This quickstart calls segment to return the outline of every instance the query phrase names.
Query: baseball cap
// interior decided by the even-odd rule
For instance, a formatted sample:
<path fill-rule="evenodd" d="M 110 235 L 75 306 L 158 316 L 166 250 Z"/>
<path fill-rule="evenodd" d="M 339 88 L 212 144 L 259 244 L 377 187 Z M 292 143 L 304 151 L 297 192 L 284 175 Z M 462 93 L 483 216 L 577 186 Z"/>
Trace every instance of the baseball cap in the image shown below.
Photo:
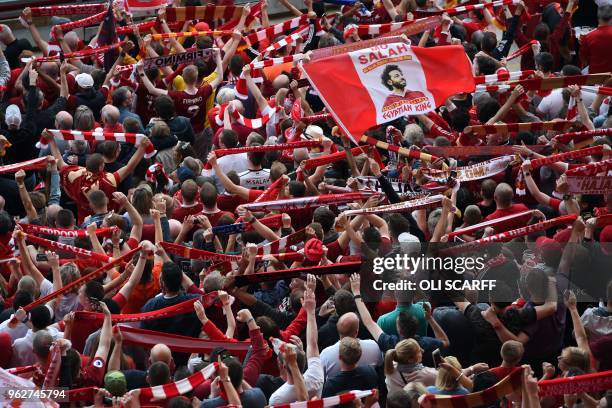
<path fill-rule="evenodd" d="M 81 73 L 77 75 L 76 75 L 75 79 L 79 87 L 84 88 L 89 88 L 93 87 L 94 83 L 94 81 L 91 75 L 86 73 Z"/>
<path fill-rule="evenodd" d="M 206 31 L 210 30 L 210 26 L 205 22 L 198 22 L 194 27 L 196 31 Z"/>
<path fill-rule="evenodd" d="M 8 126 L 14 125 L 15 126 L 19 127 L 22 121 L 22 116 L 20 110 L 18 106 L 14 104 L 12 104 L 7 107 L 5 114 L 5 121 Z"/>
<path fill-rule="evenodd" d="M 322 128 L 318 126 L 314 125 L 309 125 L 304 131 L 303 133 L 304 135 L 314 139 L 320 139 L 324 137 L 324 134 Z"/>
<path fill-rule="evenodd" d="M 104 388 L 108 391 L 114 396 L 123 396 L 127 391 L 127 382 L 124 374 L 120 371 L 115 370 L 107 373 L 104 378 Z"/>

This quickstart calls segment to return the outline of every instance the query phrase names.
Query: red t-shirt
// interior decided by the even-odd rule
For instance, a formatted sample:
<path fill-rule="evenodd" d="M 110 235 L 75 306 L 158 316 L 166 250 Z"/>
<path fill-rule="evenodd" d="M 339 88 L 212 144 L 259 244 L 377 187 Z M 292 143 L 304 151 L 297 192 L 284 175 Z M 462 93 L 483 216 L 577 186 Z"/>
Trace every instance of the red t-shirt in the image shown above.
<path fill-rule="evenodd" d="M 172 213 L 172 219 L 178 220 L 182 223 L 187 216 L 200 213 L 203 209 L 203 205 L 199 202 L 192 205 L 186 206 L 182 205 L 179 207 L 174 209 Z"/>
<path fill-rule="evenodd" d="M 208 84 L 200 87 L 195 94 L 191 94 L 185 91 L 169 91 L 168 94 L 175 102 L 177 110 L 177 114 L 190 118 L 194 132 L 198 133 L 204 130 L 204 127 L 206 119 L 206 101 L 213 91 L 212 87 Z"/>
<path fill-rule="evenodd" d="M 510 208 L 504 209 L 498 209 L 492 213 L 488 215 L 485 219 L 487 221 L 523 212 L 529 209 L 523 204 L 518 204 L 512 204 Z M 510 229 L 518 228 L 525 225 L 521 225 L 520 220 L 513 220 L 512 224 Z"/>
<path fill-rule="evenodd" d="M 142 121 L 142 124 L 146 126 L 152 117 L 156 117 L 156 112 L 154 108 L 154 103 L 156 96 L 150 93 L 142 83 L 139 83 L 137 88 L 135 92 L 137 100 L 135 111 L 140 117 Z M 163 81 L 159 80 L 154 84 L 158 88 L 165 88 Z"/>
<path fill-rule="evenodd" d="M 93 213 L 90 207 L 86 194 L 91 190 L 93 185 L 97 183 L 99 189 L 103 191 L 109 199 L 112 197 L 112 193 L 116 191 L 116 187 L 121 181 L 117 172 L 112 173 L 107 173 L 103 172 L 99 174 L 95 174 L 88 172 L 85 168 L 75 165 L 63 166 L 60 172 L 61 184 L 64 190 L 69 197 L 76 202 L 78 210 L 78 223 L 81 224 L 85 217 Z M 77 173 L 75 178 L 71 182 L 69 177 L 70 173 Z M 114 185 L 109 181 L 109 177 L 114 179 Z M 109 208 L 113 202 L 109 200 Z"/>

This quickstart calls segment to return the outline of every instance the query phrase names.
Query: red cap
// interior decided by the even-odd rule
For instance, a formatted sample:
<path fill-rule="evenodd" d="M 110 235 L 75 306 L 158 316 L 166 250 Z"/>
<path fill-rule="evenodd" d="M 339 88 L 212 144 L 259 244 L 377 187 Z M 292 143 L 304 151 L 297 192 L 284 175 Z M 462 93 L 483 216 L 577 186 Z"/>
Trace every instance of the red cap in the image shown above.
<path fill-rule="evenodd" d="M 304 249 L 304 254 L 307 259 L 311 261 L 318 261 L 322 258 L 323 254 L 323 246 L 322 241 L 316 238 L 312 238 L 306 242 Z"/>
<path fill-rule="evenodd" d="M 540 236 L 536 241 L 536 250 L 541 253 L 543 259 L 553 259 L 561 255 L 562 251 L 562 248 L 560 243 L 554 239 L 549 238 L 544 236 Z"/>
<path fill-rule="evenodd" d="M 194 27 L 196 31 L 208 31 L 210 30 L 210 26 L 205 22 L 198 22 Z"/>
<path fill-rule="evenodd" d="M 553 236 L 554 240 L 560 243 L 567 243 L 569 240 L 571 235 L 572 229 L 570 228 L 567 228 L 560 230 Z"/>

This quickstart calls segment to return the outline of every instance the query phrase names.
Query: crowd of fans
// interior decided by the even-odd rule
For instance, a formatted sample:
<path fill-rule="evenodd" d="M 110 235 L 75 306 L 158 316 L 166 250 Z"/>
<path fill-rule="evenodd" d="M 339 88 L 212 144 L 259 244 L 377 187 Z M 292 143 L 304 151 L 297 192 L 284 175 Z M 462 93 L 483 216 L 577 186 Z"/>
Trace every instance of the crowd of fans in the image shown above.
<path fill-rule="evenodd" d="M 432 163 L 379 150 L 376 154 L 346 155 L 345 159 L 308 170 L 305 161 L 354 147 L 329 117 L 311 123 L 291 114 L 297 104 L 306 118 L 325 111 L 324 103 L 294 63 L 251 69 L 260 51 L 287 33 L 247 47 L 243 35 L 270 24 L 265 0 L 256 19 L 249 19 L 254 5 L 246 5 L 232 35 L 154 40 L 150 33 L 129 33 L 110 70 L 99 56 L 41 61 L 36 59 L 96 47 L 99 33 L 90 40 L 58 28 L 64 18 L 54 17 L 52 33 L 40 33 L 28 7 L 20 18 L 35 43 L 14 36 L 9 26 L 0 24 L 0 83 L 2 87 L 0 162 L 4 166 L 48 156 L 46 168 L 0 174 L 0 322 L 0 366 L 13 376 L 23 367 L 34 366 L 24 375 L 40 387 L 97 388 L 91 400 L 62 404 L 140 406 L 139 390 L 180 381 L 216 362 L 216 374 L 183 395 L 141 405 L 171 407 L 266 406 L 321 399 L 352 391 L 377 389 L 376 393 L 342 406 L 417 407 L 435 403 L 427 395 L 463 395 L 487 389 L 522 367 L 520 387 L 485 406 L 612 407 L 612 394 L 600 391 L 539 398 L 538 381 L 612 370 L 612 225 L 600 226 L 597 220 L 612 212 L 612 193 L 594 195 L 570 193 L 564 172 L 578 165 L 610 160 L 611 135 L 595 136 L 587 146 L 604 146 L 603 153 L 531 169 L 531 160 L 575 148 L 552 138 L 560 132 L 545 131 L 481 137 L 463 130 L 472 125 L 565 119 L 575 106 L 577 127 L 590 130 L 611 128 L 610 96 L 584 91 L 578 86 L 536 91 L 515 87 L 510 93 L 478 92 L 451 96 L 435 113 L 405 117 L 367 132 L 385 142 L 392 126 L 399 131 L 395 144 L 425 152 L 432 146 L 511 146 L 517 161 L 505 171 L 485 179 L 447 185 L 441 207 L 406 212 L 349 216 L 343 211 L 401 202 L 398 184 L 415 193 L 427 191 L 421 169 L 466 166 L 491 157 L 448 157 Z M 570 0 L 564 3 L 529 1 L 442 18 L 440 26 L 410 39 L 420 46 L 462 45 L 478 76 L 512 71 L 506 59 L 511 47 L 540 41 L 520 57 L 520 70 L 535 70 L 535 79 L 612 72 L 612 4 Z M 444 245 L 453 230 L 530 210 L 536 209 L 526 226 L 569 213 L 579 216 L 572 224 L 532 233 L 514 240 L 524 246 L 487 245 L 486 273 L 507 281 L 481 294 L 373 289 L 373 258 L 425 252 L 428 243 Z M 307 0 L 308 35 L 273 52 L 275 57 L 362 41 L 354 25 L 411 20 L 420 13 L 447 6 L 430 0 L 365 1 L 342 7 L 334 19 L 332 6 Z M 275 181 L 279 187 L 272 201 L 362 190 L 364 177 L 372 178 L 383 195 L 343 205 L 288 207 L 275 225 L 259 221 L 271 214 L 245 209 Z M 28 305 L 82 278 L 103 264 L 61 246 L 53 250 L 29 240 L 31 235 L 116 258 L 140 246 L 132 258 L 30 310 Z M 245 284 L 241 276 L 350 262 L 363 261 L 351 274 L 304 274 L 299 277 Z M 143 58 L 182 52 L 193 48 L 214 50 L 194 63 L 144 70 Z M 53 130 L 146 134 L 142 142 L 59 140 Z M 302 259 L 288 261 L 276 253 L 257 257 L 259 247 L 305 229 L 305 238 L 285 251 L 301 253 Z M 290 143 L 318 139 L 320 147 L 217 155 L 216 150 Z M 231 262 L 191 259 L 167 250 L 163 242 L 239 257 Z M 187 353 L 171 334 L 225 343 L 208 353 Z M 209 30 L 214 22 L 188 21 L 171 28 L 162 9 L 155 19 L 161 32 Z M 132 326 L 157 333 L 159 342 L 145 346 L 125 341 L 123 331 Z M 25 224 L 85 232 L 79 236 L 28 234 Z M 190 301 L 193 307 L 177 316 L 152 318 L 150 313 Z M 434 271 L 391 270 L 382 276 L 432 278 Z M 49 383 L 54 346 L 61 350 L 60 372 Z M 465 243 L 496 232 L 488 228 L 459 236 Z M 527 195 L 513 194 L 518 171 L 524 173 Z M 258 118 L 272 114 L 263 126 L 253 129 L 241 118 Z M 116 9 L 117 26 L 133 24 L 124 11 Z M 278 0 L 296 17 L 303 13 L 286 0 Z M 229 235 L 214 227 L 243 223 Z M 112 320 L 134 314 L 142 321 L 119 323 Z M 234 352 L 236 345 L 246 345 L 247 353 Z M 188 0 L 179 6 L 200 5 L 199 0 Z M 478 278 L 469 270 L 461 279 Z M 152 145 L 157 154 L 145 158 Z"/>

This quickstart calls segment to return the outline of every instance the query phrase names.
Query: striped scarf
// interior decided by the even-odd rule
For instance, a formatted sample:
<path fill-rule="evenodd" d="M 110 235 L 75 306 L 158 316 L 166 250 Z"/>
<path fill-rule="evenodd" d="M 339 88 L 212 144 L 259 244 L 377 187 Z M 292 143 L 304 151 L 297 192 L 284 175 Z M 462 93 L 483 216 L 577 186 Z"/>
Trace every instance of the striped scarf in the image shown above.
<path fill-rule="evenodd" d="M 67 130 L 58 130 L 52 129 L 47 131 L 53 135 L 56 140 L 73 141 L 73 140 L 94 141 L 113 141 L 127 143 L 138 146 L 148 137 L 146 135 L 138 133 L 124 133 L 89 131 Z M 149 158 L 155 155 L 157 152 L 152 144 L 148 144 L 145 154 L 145 158 Z M 36 146 L 41 148 L 47 145 L 47 140 L 42 137 L 41 138 Z"/>

